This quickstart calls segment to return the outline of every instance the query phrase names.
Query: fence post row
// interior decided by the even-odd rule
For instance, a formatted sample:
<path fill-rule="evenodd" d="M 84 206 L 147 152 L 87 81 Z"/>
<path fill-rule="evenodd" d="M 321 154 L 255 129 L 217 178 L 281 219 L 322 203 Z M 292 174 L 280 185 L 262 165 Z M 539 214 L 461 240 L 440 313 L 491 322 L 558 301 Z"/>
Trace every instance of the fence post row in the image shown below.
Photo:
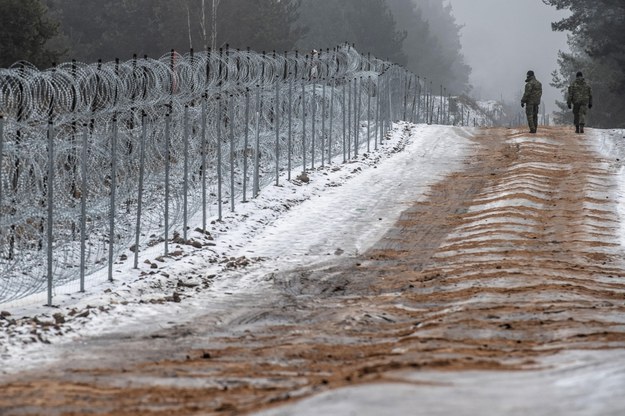
<path fill-rule="evenodd" d="M 89 272 L 108 267 L 108 280 L 112 282 L 115 260 L 126 250 L 134 251 L 133 266 L 138 269 L 140 252 L 148 243 L 148 237 L 161 236 L 164 255 L 168 255 L 171 232 L 178 232 L 188 242 L 189 220 L 202 210 L 202 230 L 206 232 L 210 206 L 216 206 L 218 220 L 223 220 L 223 202 L 229 200 L 233 212 L 237 195 L 247 202 L 249 180 L 253 199 L 259 195 L 262 184 L 280 184 L 280 173 L 285 169 L 288 181 L 294 169 L 331 165 L 340 154 L 344 163 L 360 154 L 366 133 L 366 150 L 370 153 L 372 134 L 376 151 L 398 115 L 413 121 L 432 121 L 444 122 L 469 120 L 471 113 L 451 116 L 450 97 L 444 87 L 435 101 L 429 82 L 391 63 L 357 53 L 349 44 L 316 54 L 287 53 L 280 55 L 230 49 L 180 55 L 173 50 L 161 59 L 118 61 L 83 66 L 75 62 L 42 72 L 27 65 L 0 71 L 0 275 L 0 304 L 35 292 L 46 283 L 48 304 L 52 304 L 54 286 L 77 279 L 83 292 Z M 48 143 L 45 166 L 18 153 L 32 143 Z M 37 285 L 23 285 L 23 271 L 31 270 Z M 47 214 L 38 214 L 32 201 L 46 201 Z M 230 186 L 224 186 L 226 163 L 229 167 Z M 224 159 L 224 146 L 228 142 L 230 152 Z"/>

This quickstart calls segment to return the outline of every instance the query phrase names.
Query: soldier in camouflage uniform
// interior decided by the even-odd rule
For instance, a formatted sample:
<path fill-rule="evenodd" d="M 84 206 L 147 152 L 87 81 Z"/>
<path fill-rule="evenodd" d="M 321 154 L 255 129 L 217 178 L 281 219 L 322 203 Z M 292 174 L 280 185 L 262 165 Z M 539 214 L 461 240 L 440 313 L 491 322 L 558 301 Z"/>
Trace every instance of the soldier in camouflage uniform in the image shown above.
<path fill-rule="evenodd" d="M 586 123 L 586 115 L 588 109 L 592 108 L 592 91 L 590 86 L 585 81 L 582 72 L 578 72 L 576 75 L 576 79 L 568 89 L 567 100 L 567 104 L 569 109 L 573 108 L 574 119 L 574 123 L 576 127 L 576 133 L 584 133 L 584 126 Z"/>
<path fill-rule="evenodd" d="M 534 72 L 530 70 L 527 72 L 527 76 L 524 94 L 521 101 L 521 107 L 526 107 L 526 112 L 528 124 L 531 133 L 536 133 L 538 122 L 538 110 L 542 95 L 542 85 L 535 77 Z"/>

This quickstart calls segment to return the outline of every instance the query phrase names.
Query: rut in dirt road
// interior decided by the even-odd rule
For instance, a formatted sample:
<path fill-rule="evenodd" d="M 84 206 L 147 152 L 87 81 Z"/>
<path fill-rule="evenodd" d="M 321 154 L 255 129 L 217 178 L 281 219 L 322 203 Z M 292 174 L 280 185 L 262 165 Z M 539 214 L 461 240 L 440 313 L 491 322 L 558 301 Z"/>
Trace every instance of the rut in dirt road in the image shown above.
<path fill-rule="evenodd" d="M 98 409 L 104 414 L 240 414 L 279 404 L 316 392 L 351 384 L 393 379 L 389 371 L 399 369 L 515 369 L 533 367 L 536 357 L 568 349 L 625 348 L 625 266 L 617 235 L 619 222 L 615 202 L 608 198 L 613 181 L 605 161 L 599 159 L 587 143 L 591 136 L 576 136 L 562 128 L 547 128 L 532 137 L 505 129 L 487 129 L 473 139 L 476 151 L 465 163 L 465 168 L 431 187 L 427 199 L 408 208 L 390 231 L 371 250 L 356 258 L 316 270 L 292 270 L 275 276 L 276 295 L 247 314 L 213 329 L 211 334 L 183 343 L 176 338 L 182 330 L 164 331 L 158 338 L 182 351 L 160 359 L 87 369 L 59 369 L 1 385 L 0 410 L 14 409 L 7 414 L 51 413 L 71 414 L 85 408 Z M 193 334 L 203 323 L 195 322 L 186 335 Z"/>
<path fill-rule="evenodd" d="M 618 224 L 615 202 L 609 199 L 612 182 L 604 162 L 597 160 L 583 136 L 568 135 L 557 129 L 548 129 L 535 139 L 522 135 L 512 135 L 502 142 L 494 140 L 502 131 L 494 130 L 477 139 L 483 147 L 500 148 L 496 153 L 479 157 L 483 162 L 474 179 L 472 169 L 434 187 L 432 200 L 447 198 L 448 187 L 462 187 L 472 194 L 475 182 L 483 186 L 469 199 L 436 203 L 437 210 L 424 207 L 402 221 L 401 237 L 419 245 L 425 222 L 434 214 L 433 226 L 445 237 L 436 241 L 436 248 L 431 256 L 426 252 L 425 260 L 419 258 L 420 248 L 395 253 L 391 246 L 377 255 L 385 258 L 381 267 L 388 269 L 388 260 L 394 258 L 399 263 L 398 275 L 415 276 L 404 299 L 430 304 L 429 314 L 439 309 L 439 317 L 425 321 L 413 337 L 437 338 L 473 351 L 475 355 L 527 358 L 539 351 L 556 351 L 562 348 L 602 348 L 623 345 L 624 275 L 623 258 L 617 238 Z M 435 224 L 440 218 L 439 209 L 447 212 L 441 228 Z"/>

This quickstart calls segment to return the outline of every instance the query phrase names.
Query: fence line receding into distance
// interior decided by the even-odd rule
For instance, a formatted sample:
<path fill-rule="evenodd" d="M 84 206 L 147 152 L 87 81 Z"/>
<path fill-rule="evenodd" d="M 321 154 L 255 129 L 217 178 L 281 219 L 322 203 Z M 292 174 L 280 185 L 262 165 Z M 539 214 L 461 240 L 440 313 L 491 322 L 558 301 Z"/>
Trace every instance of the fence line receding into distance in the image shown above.
<path fill-rule="evenodd" d="M 189 218 L 201 212 L 204 231 L 210 216 L 221 219 L 224 209 L 235 210 L 237 203 L 254 197 L 269 183 L 279 184 L 281 172 L 286 171 L 288 181 L 294 168 L 305 170 L 350 159 L 379 146 L 393 120 L 446 123 L 450 122 L 449 98 L 434 92 L 428 82 L 392 63 L 361 54 L 348 44 L 313 55 L 262 53 L 230 49 L 182 55 L 172 52 L 159 59 L 142 58 L 96 64 L 65 63 L 41 72 L 27 64 L 17 64 L 8 69 L 0 69 L 0 303 L 48 290 L 48 305 L 52 304 L 53 288 L 77 280 L 83 292 L 89 274 L 108 267 L 108 279 L 113 280 L 113 266 L 122 252 L 132 249 L 136 268 L 141 249 L 161 244 L 165 255 L 174 233 L 186 242 Z"/>

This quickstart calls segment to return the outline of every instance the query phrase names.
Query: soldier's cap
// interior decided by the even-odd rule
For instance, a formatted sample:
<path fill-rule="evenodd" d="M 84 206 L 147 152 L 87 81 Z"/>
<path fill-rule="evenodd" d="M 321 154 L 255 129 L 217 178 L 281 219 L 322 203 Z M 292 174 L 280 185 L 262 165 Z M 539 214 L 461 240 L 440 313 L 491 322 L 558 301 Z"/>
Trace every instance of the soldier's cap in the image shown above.
<path fill-rule="evenodd" d="M 535 75 L 533 70 L 529 70 L 527 73 L 527 75 L 528 77 L 533 76 Z"/>
<path fill-rule="evenodd" d="M 578 73 L 577 71 L 576 77 L 579 78 L 583 77 L 583 75 L 581 71 L 579 71 Z"/>

